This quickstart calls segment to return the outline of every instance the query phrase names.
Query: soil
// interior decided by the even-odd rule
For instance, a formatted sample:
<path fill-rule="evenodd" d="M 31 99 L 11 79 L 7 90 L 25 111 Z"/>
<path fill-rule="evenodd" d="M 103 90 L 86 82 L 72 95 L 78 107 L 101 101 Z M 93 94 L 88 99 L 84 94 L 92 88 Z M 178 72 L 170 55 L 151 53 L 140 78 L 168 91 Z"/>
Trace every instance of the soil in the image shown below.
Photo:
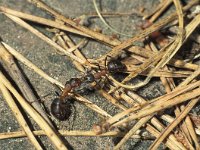
<path fill-rule="evenodd" d="M 12 21 L 4 15 L 0 13 L 0 38 L 12 47 L 16 49 L 28 59 L 47 73 L 47 74 L 63 83 L 72 77 L 77 77 L 82 75 L 75 67 L 67 57 L 57 54 L 54 48 L 43 41 L 36 36 Z M 74 102 L 73 114 L 68 121 L 62 122 L 55 122 L 59 127 L 60 129 L 77 130 L 90 130 L 93 124 L 101 121 L 100 117 L 94 112 L 78 102 Z M 101 8 L 103 12 L 130 12 L 144 8 L 144 12 L 151 12 L 151 9 L 156 7 L 160 1 L 157 0 L 111 0 L 107 1 L 98 1 L 98 7 L 101 2 Z M 91 0 L 77 0 L 73 1 L 69 0 L 50 0 L 52 1 L 44 0 L 44 2 L 62 14 L 71 18 L 75 18 L 85 14 L 95 12 L 93 4 Z M 55 92 L 56 90 L 54 86 L 24 65 L 22 63 L 18 62 L 21 68 L 38 96 L 43 102 L 48 112 L 50 108 L 51 100 L 56 97 Z M 77 150 L 96 149 L 100 150 L 103 149 L 112 149 L 117 139 L 116 138 L 100 137 L 68 137 L 65 138 L 69 148 Z M 142 17 L 135 15 L 128 16 L 106 18 L 107 22 L 117 30 L 126 34 L 136 34 L 138 27 L 142 22 Z M 35 15 L 51 19 L 51 15 L 25 0 L 0 0 L 0 5 L 16 10 Z M 21 130 L 11 111 L 4 100 L 1 95 L 0 100 L 0 133 L 7 132 L 17 131 Z M 151 99 L 159 96 L 165 93 L 164 89 L 159 80 L 155 78 L 146 87 L 139 90 L 138 94 L 147 99 Z M 15 149 L 22 150 L 27 149 L 32 150 L 34 148 L 26 138 L 11 138 L 13 139 L 0 140 L 1 150 Z M 112 49 L 94 41 L 90 41 L 88 45 L 81 50 L 87 58 L 97 58 Z M 112 104 L 109 103 L 96 92 L 87 95 L 86 97 L 112 115 L 119 111 L 118 109 L 114 108 Z M 129 140 L 121 149 L 147 149 L 153 141 L 150 140 Z M 95 17 L 90 19 L 91 23 L 91 28 L 97 27 L 103 29 L 103 33 L 110 35 L 112 35 L 112 31 L 105 27 L 99 18 Z M 46 149 L 54 149 L 53 145 L 48 140 L 45 136 L 38 137 Z M 53 34 L 46 31 L 43 26 L 37 24 L 29 23 L 45 34 L 51 38 Z M 77 44 L 83 39 L 69 33 L 69 34 Z M 33 123 L 33 128 L 38 129 L 37 125 L 31 120 Z M 121 37 L 122 40 L 128 37 Z M 50 96 L 43 97 L 48 94 Z"/>

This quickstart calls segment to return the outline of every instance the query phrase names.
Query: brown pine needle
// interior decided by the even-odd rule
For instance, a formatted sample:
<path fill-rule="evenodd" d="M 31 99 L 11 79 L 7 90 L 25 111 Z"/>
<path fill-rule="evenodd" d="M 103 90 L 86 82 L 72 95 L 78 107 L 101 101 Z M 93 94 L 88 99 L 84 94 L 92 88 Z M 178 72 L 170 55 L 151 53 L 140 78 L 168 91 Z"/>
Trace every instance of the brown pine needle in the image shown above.
<path fill-rule="evenodd" d="M 56 134 L 55 132 L 48 124 L 38 113 L 38 112 L 34 110 L 28 102 L 15 90 L 11 84 L 1 72 L 0 73 L 0 82 L 6 86 L 9 90 L 16 98 L 20 104 L 24 109 L 34 120 L 47 135 L 51 141 L 56 147 L 56 148 L 65 150 L 67 149 L 64 144 L 61 140 Z"/>
<path fill-rule="evenodd" d="M 75 60 L 81 63 L 82 64 L 86 63 L 85 62 L 79 58 L 75 56 L 71 53 L 66 51 L 61 47 L 54 42 L 43 34 L 28 24 L 19 18 L 16 17 L 11 15 L 6 14 L 4 14 L 12 20 L 25 28 L 30 31 L 43 40 L 49 44 L 65 54 L 66 55 Z"/>
<path fill-rule="evenodd" d="M 120 137 L 124 136 L 124 133 L 122 132 L 112 131 L 108 132 L 98 135 L 93 131 L 89 131 L 73 130 L 67 131 L 69 130 L 58 130 L 59 133 L 63 136 L 77 136 L 94 137 Z M 3 140 L 1 139 L 15 138 L 26 137 L 26 133 L 23 131 L 14 131 L 16 132 L 12 132 L 0 133 L 0 139 Z M 46 135 L 44 131 L 42 130 L 36 130 L 38 131 L 33 131 L 33 134 L 36 136 L 42 136 Z M 142 136 L 136 134 L 131 137 L 132 138 L 138 139 L 142 139 L 144 138 L 148 139 L 148 137 Z M 151 139 L 150 137 L 149 139 Z"/>
<path fill-rule="evenodd" d="M 52 27 L 66 31 L 80 35 L 87 37 L 90 37 L 86 34 L 82 33 L 82 32 L 75 29 L 67 26 L 61 23 L 51 20 L 36 16 L 24 13 L 17 11 L 1 6 L 0 7 L 0 11 L 20 18 L 23 19 L 34 22 L 48 26 Z"/>
<path fill-rule="evenodd" d="M 38 67 L 28 60 L 22 55 L 8 45 L 2 42 L 2 43 L 8 50 L 8 51 L 20 61 L 30 68 L 42 77 L 48 81 L 53 84 L 55 84 L 62 88 L 64 88 L 64 85 L 48 75 L 42 70 L 38 68 Z M 98 113 L 99 113 L 103 116 L 107 116 L 106 117 L 110 116 L 109 114 L 96 105 L 92 103 L 88 100 L 80 96 L 76 96 L 76 99 L 80 100 L 84 104 L 90 108 Z"/>
<path fill-rule="evenodd" d="M 14 115 L 19 123 L 23 129 L 28 138 L 35 147 L 36 149 L 41 150 L 42 150 L 42 148 L 32 132 L 25 120 L 21 112 L 15 102 L 11 95 L 7 89 L 1 81 L 0 84 L 0 88 L 3 95 L 8 105 L 11 109 Z"/>
<path fill-rule="evenodd" d="M 123 119 L 115 124 L 114 126 L 117 126 L 135 119 L 141 118 L 151 114 L 154 114 L 159 111 L 164 109 L 172 107 L 180 103 L 182 103 L 189 100 L 194 98 L 200 96 L 200 88 L 198 88 L 196 89 L 191 91 L 183 94 L 174 98 L 173 98 L 169 100 L 164 103 L 163 102 L 159 103 L 157 103 L 154 105 L 148 105 L 147 108 L 142 109 L 128 117 L 124 119 Z"/>
<path fill-rule="evenodd" d="M 121 140 L 114 148 L 114 150 L 116 150 L 120 149 L 121 146 L 134 134 L 135 134 L 135 132 L 139 129 L 147 122 L 152 118 L 152 116 L 149 116 L 145 117 L 141 119 L 133 126 L 131 130 L 129 130 L 129 131 Z"/>
<path fill-rule="evenodd" d="M 164 129 L 166 130 L 162 131 L 161 135 L 155 140 L 149 149 L 154 150 L 156 150 L 160 144 L 173 129 L 184 119 L 189 112 L 199 100 L 199 98 L 198 98 L 191 100 L 189 103 L 181 113 L 179 116 L 177 116 L 175 120 L 166 128 Z"/>

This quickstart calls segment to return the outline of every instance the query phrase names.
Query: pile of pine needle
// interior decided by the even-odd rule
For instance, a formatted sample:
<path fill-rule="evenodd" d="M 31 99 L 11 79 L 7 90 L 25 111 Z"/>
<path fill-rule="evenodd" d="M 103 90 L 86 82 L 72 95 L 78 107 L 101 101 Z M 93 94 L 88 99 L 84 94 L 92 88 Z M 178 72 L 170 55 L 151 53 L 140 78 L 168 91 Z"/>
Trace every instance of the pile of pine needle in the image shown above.
<path fill-rule="evenodd" d="M 104 84 L 111 84 L 97 91 L 118 109 L 119 107 L 120 112 L 112 116 L 100 107 L 93 103 L 82 95 L 77 94 L 73 95 L 75 99 L 105 118 L 103 122 L 94 123 L 93 128 L 89 131 L 76 131 L 56 130 L 51 120 L 38 102 L 36 97 L 17 66 L 14 58 L 23 63 L 46 80 L 62 89 L 64 88 L 64 84 L 51 77 L 42 70 L 27 59 L 16 50 L 3 41 L 0 42 L 0 50 L 1 62 L 9 71 L 10 75 L 16 83 L 20 90 L 20 92 L 14 87 L 4 73 L 0 72 L 0 89 L 6 102 L 12 111 L 23 130 L 19 131 L 0 134 L 0 139 L 23 137 L 27 137 L 36 149 L 42 149 L 41 142 L 40 144 L 35 136 L 46 135 L 57 149 L 68 149 L 60 136 L 98 136 L 121 137 L 121 140 L 113 147 L 118 150 L 129 138 L 142 138 L 142 134 L 140 129 L 144 129 L 153 137 L 153 141 L 149 149 L 157 149 L 161 142 L 170 149 L 200 149 L 199 141 L 200 129 L 200 117 L 189 113 L 198 103 L 200 99 L 200 83 L 199 79 L 200 73 L 200 66 L 192 61 L 199 58 L 199 52 L 190 60 L 182 60 L 174 57 L 182 46 L 195 31 L 200 23 L 200 15 L 199 11 L 189 12 L 189 10 L 199 4 L 199 0 L 190 0 L 184 7 L 179 0 L 163 0 L 151 14 L 146 15 L 141 12 L 140 14 L 146 21 L 139 32 L 134 35 L 127 35 L 116 30 L 105 22 L 103 16 L 107 14 L 100 13 L 95 1 L 93 1 L 96 10 L 96 14 L 104 23 L 109 28 L 117 34 L 129 37 L 125 40 L 121 41 L 116 38 L 91 29 L 82 24 L 85 18 L 80 18 L 75 20 L 67 18 L 54 10 L 40 0 L 29 0 L 29 2 L 51 14 L 54 18 L 54 20 L 39 17 L 14 10 L 1 6 L 0 11 L 14 22 L 28 30 L 46 42 L 57 50 L 60 54 L 68 56 L 76 67 L 81 72 L 86 72 L 86 70 L 103 66 L 108 56 L 114 58 L 119 57 L 124 51 L 128 51 L 130 55 L 121 62 L 127 66 L 126 76 L 121 82 L 116 80 L 109 74 L 107 75 L 109 82 Z M 147 85 L 155 77 L 159 77 L 167 93 L 154 99 L 146 100 L 137 94 L 138 89 Z M 88 59 L 81 53 L 80 49 L 91 40 L 110 46 L 110 51 L 97 59 Z M 42 130 L 32 131 L 12 96 L 13 95 L 21 106 L 39 126 Z M 33 22 L 51 28 L 49 31 L 55 35 L 54 40 L 48 37 L 27 22 Z M 69 37 L 70 32 L 84 39 L 76 45 Z M 160 19 L 161 14 L 165 13 L 170 5 L 175 5 L 175 11 Z M 162 34 L 161 29 L 174 28 L 174 33 L 169 37 Z M 138 76 L 145 76 L 144 81 L 134 84 L 130 81 Z M 132 43 L 139 41 L 145 43 L 144 46 L 137 46 Z M 189 17 L 191 21 L 184 21 Z M 167 109 L 175 114 L 168 113 Z M 176 83 L 177 78 L 182 79 Z M 122 131 L 121 128 L 126 129 Z"/>

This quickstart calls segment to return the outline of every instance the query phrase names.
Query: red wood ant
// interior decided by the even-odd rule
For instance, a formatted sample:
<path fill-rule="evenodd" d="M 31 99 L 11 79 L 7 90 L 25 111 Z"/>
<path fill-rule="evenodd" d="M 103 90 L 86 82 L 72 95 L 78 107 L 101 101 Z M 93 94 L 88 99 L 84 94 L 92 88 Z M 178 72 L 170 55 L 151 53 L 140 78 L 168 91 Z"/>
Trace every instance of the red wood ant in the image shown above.
<path fill-rule="evenodd" d="M 106 76 L 109 73 L 123 72 L 126 71 L 126 67 L 120 60 L 116 59 L 112 59 L 107 63 L 107 67 L 104 69 L 100 69 L 96 72 L 94 73 L 90 73 L 93 71 L 88 72 L 84 77 L 80 78 L 72 78 L 68 81 L 67 81 L 63 90 L 59 97 L 54 99 L 51 105 L 51 112 L 54 117 L 61 121 L 67 120 L 70 117 L 71 113 L 71 107 L 72 103 L 71 102 L 73 98 L 68 95 L 70 94 L 68 93 L 73 92 L 77 94 L 86 94 L 88 90 L 90 91 L 95 89 L 97 87 L 98 83 L 102 76 Z"/>
<path fill-rule="evenodd" d="M 81 82 L 82 81 L 78 78 L 71 78 L 70 80 L 66 82 L 65 87 L 62 92 L 60 96 L 58 97 L 60 98 L 55 98 L 51 104 L 51 112 L 54 117 L 61 121 L 67 120 L 70 117 L 71 113 L 71 101 L 73 101 L 73 98 L 70 97 L 69 94 L 72 90 L 72 89 L 77 87 L 80 86 Z"/>
<path fill-rule="evenodd" d="M 78 94 L 83 93 L 85 92 L 87 88 L 86 83 L 88 84 L 93 82 L 94 80 L 94 78 L 92 74 L 88 74 L 83 78 L 72 78 L 68 81 L 66 82 L 65 87 L 59 97 L 60 98 L 55 98 L 51 104 L 51 112 L 53 116 L 57 119 L 61 121 L 67 120 L 70 117 L 71 113 L 71 107 L 73 99 L 69 94 L 71 92 L 77 93 Z M 84 88 L 85 89 L 80 89 L 80 87 L 83 83 L 85 85 Z"/>

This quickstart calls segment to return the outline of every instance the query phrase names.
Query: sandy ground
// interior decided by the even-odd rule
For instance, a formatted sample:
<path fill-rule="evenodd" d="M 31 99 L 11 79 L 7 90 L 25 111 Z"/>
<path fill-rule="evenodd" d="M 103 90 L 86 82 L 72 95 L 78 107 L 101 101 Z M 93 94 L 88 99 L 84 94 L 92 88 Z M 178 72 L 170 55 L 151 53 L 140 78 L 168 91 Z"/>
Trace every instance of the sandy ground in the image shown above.
<path fill-rule="evenodd" d="M 80 73 L 75 68 L 67 57 L 61 56 L 55 52 L 55 50 L 49 45 L 25 29 L 16 24 L 2 14 L 0 14 L 0 35 L 3 41 L 19 51 L 23 55 L 46 72 L 46 73 L 64 83 L 73 76 L 80 76 Z M 75 109 L 73 109 L 73 114 L 69 120 L 58 124 L 61 129 L 76 130 L 89 130 L 95 122 L 100 121 L 98 115 L 94 112 L 77 102 L 75 102 Z M 73 18 L 81 15 L 90 13 L 95 11 L 91 0 L 77 0 L 73 1 L 69 0 L 50 0 L 52 1 L 45 0 L 46 3 L 64 15 Z M 134 9 L 145 8 L 145 11 L 149 11 L 158 4 L 158 0 L 142 0 L 138 1 L 134 0 L 108 0 L 104 1 L 101 1 L 101 7 L 104 12 L 130 12 Z M 26 75 L 37 94 L 40 98 L 45 100 L 44 104 L 49 111 L 51 99 L 55 97 L 55 87 L 22 64 L 18 63 Z M 78 137 L 66 137 L 66 141 L 71 149 L 79 150 L 80 149 L 111 149 L 116 139 L 108 138 Z M 119 31 L 124 33 L 135 34 L 138 26 L 142 23 L 142 18 L 135 15 L 130 16 L 110 18 L 106 20 Z M 0 5 L 8 7 L 12 9 L 47 18 L 51 18 L 50 14 L 45 12 L 24 0 L 0 0 Z M 0 102 L 0 132 L 8 132 L 21 130 L 7 105 L 1 97 Z M 35 149 L 26 138 L 17 138 L 15 139 L 0 140 L 1 150 L 16 149 L 20 150 L 27 149 Z M 146 87 L 139 90 L 138 93 L 148 100 L 161 95 L 164 93 L 163 89 L 158 79 L 153 79 L 151 83 Z M 87 58 L 96 58 L 110 50 L 110 48 L 93 41 L 88 44 L 82 51 Z M 100 106 L 111 114 L 113 114 L 118 111 L 96 92 L 87 96 L 91 101 Z M 151 142 L 152 141 L 129 140 L 123 147 L 123 149 L 147 149 Z M 97 27 L 102 28 L 104 33 L 111 34 L 111 31 L 106 28 L 98 18 L 91 18 L 92 27 Z M 53 148 L 49 141 L 44 136 L 39 138 L 47 149 L 53 149 Z M 51 38 L 52 34 L 45 31 L 42 27 L 35 24 L 31 24 Z M 45 94 L 51 94 L 47 98 L 42 98 Z M 82 39 L 75 37 L 75 41 L 78 42 Z M 38 128 L 36 124 L 34 122 L 34 128 Z"/>

